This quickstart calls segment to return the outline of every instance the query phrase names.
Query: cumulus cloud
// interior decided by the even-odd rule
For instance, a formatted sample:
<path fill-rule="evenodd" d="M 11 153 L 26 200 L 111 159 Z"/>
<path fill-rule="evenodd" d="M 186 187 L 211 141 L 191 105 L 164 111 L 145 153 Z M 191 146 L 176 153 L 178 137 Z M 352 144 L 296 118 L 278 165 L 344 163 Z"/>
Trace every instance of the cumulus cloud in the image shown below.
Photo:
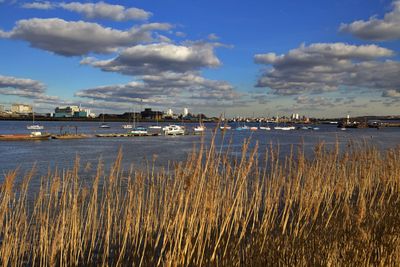
<path fill-rule="evenodd" d="M 385 14 L 383 19 L 380 19 L 375 16 L 366 21 L 362 20 L 355 21 L 349 24 L 342 23 L 339 29 L 342 32 L 346 32 L 351 34 L 359 38 L 366 40 L 382 41 L 400 39 L 400 0 L 397 0 L 392 3 L 393 9 L 389 13 Z"/>
<path fill-rule="evenodd" d="M 9 32 L 0 32 L 0 37 L 9 38 L 27 41 L 33 47 L 42 49 L 66 56 L 75 56 L 84 55 L 90 53 L 108 53 L 116 51 L 119 47 L 124 47 L 144 42 L 149 42 L 153 40 L 152 31 L 157 30 L 167 30 L 171 27 L 169 24 L 157 23 L 144 24 L 138 27 L 134 27 L 126 31 L 118 30 L 102 26 L 96 23 L 92 23 L 81 21 L 67 21 L 57 18 L 44 19 L 32 18 L 33 19 L 22 20 L 18 21 L 15 27 Z"/>
<path fill-rule="evenodd" d="M 205 43 L 193 44 L 189 46 L 171 44 L 169 43 L 155 43 L 157 44 L 138 45 L 125 49 L 115 58 L 107 60 L 97 60 L 92 58 L 84 59 L 81 63 L 93 66 L 109 72 L 116 72 L 128 75 L 140 75 L 155 74 L 168 71 L 180 73 L 190 71 L 197 70 L 204 67 L 216 67 L 220 65 L 220 62 L 214 53 L 214 45 Z"/>
<path fill-rule="evenodd" d="M 209 80 L 202 77 L 197 73 L 192 72 L 184 73 L 163 72 L 159 74 L 141 76 L 141 81 L 135 81 L 127 84 L 117 85 L 103 86 L 81 90 L 74 95 L 99 101 L 130 103 L 138 103 L 142 101 L 154 105 L 168 106 L 172 104 L 177 106 L 180 103 L 197 102 L 193 105 L 203 105 L 210 104 L 211 107 L 215 101 L 228 102 L 239 98 L 239 95 L 229 83 L 223 81 Z"/>
<path fill-rule="evenodd" d="M 274 94 L 285 95 L 290 95 L 308 92 L 318 93 L 330 91 L 335 91 L 341 86 L 349 88 L 362 88 L 382 90 L 386 90 L 396 88 L 400 88 L 400 62 L 389 60 L 386 58 L 394 56 L 394 51 L 374 45 L 367 45 L 357 46 L 340 43 L 321 43 L 308 46 L 303 45 L 298 48 L 294 49 L 283 55 L 277 55 L 273 53 L 255 55 L 255 63 L 264 64 L 268 66 L 260 77 L 256 86 L 261 87 L 267 87 L 273 90 Z"/>
<path fill-rule="evenodd" d="M 142 9 L 136 8 L 126 8 L 121 5 L 114 5 L 105 3 L 101 1 L 97 3 L 84 3 L 76 2 L 66 3 L 62 3 L 58 6 L 67 10 L 72 11 L 83 14 L 86 18 L 93 19 L 107 19 L 116 21 L 139 20 L 147 20 L 152 14 Z"/>

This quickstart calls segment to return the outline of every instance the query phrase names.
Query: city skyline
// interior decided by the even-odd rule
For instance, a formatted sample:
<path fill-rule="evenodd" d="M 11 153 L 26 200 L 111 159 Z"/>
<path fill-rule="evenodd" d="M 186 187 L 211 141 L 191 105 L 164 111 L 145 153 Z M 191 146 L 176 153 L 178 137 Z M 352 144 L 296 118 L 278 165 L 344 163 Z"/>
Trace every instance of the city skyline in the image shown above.
<path fill-rule="evenodd" d="M 313 1 L 269 3 L 258 1 L 235 3 L 225 1 L 188 3 L 183 1 L 108 1 L 93 2 L 29 1 L 4 1 L 0 2 L 0 48 L 3 52 L 0 67 L 0 104 L 16 102 L 33 104 L 42 111 L 49 110 L 57 106 L 82 104 L 98 113 L 104 109 L 118 113 L 140 105 L 160 110 L 189 108 L 195 113 L 205 113 L 215 116 L 225 112 L 229 116 L 280 116 L 298 113 L 322 117 L 337 117 L 365 115 L 399 115 L 400 105 L 400 1 L 345 0 L 323 3 Z"/>

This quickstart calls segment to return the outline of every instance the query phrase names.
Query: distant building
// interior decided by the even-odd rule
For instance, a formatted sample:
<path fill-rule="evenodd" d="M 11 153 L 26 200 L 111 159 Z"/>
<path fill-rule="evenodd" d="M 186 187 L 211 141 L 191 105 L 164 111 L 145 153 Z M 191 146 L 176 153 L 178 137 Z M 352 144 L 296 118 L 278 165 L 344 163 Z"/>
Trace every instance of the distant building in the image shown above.
<path fill-rule="evenodd" d="M 57 107 L 55 110 L 54 117 L 57 118 L 72 118 L 72 117 L 76 118 L 80 118 L 95 117 L 95 114 L 92 114 L 90 110 L 91 109 L 81 109 L 80 107 L 76 106 L 66 106 L 64 107 Z"/>
<path fill-rule="evenodd" d="M 298 115 L 300 114 L 294 113 L 291 115 L 291 119 L 294 120 L 299 120 L 300 116 Z"/>
<path fill-rule="evenodd" d="M 174 114 L 172 109 L 168 109 L 166 112 L 166 116 L 173 117 Z"/>
<path fill-rule="evenodd" d="M 3 105 L 0 105 L 0 113 L 6 112 L 5 111 L 5 109 Z"/>
<path fill-rule="evenodd" d="M 32 113 L 32 107 L 31 105 L 21 104 L 12 104 L 11 108 L 11 112 L 13 113 L 26 114 Z"/>
<path fill-rule="evenodd" d="M 184 108 L 183 111 L 183 115 L 182 113 L 183 117 L 189 116 L 188 115 L 189 113 L 188 108 Z"/>
<path fill-rule="evenodd" d="M 142 119 L 154 120 L 158 120 L 162 119 L 163 115 L 163 112 L 159 111 L 152 111 L 152 109 L 150 108 L 145 108 L 145 110 L 140 113 Z"/>

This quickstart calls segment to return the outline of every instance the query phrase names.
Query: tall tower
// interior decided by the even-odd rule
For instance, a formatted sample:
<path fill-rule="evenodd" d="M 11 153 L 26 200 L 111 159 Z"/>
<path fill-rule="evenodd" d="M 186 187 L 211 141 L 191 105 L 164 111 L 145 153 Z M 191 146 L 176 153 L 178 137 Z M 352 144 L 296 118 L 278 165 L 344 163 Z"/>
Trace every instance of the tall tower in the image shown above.
<path fill-rule="evenodd" d="M 185 107 L 183 110 L 183 116 L 186 117 L 189 113 L 188 108 Z"/>

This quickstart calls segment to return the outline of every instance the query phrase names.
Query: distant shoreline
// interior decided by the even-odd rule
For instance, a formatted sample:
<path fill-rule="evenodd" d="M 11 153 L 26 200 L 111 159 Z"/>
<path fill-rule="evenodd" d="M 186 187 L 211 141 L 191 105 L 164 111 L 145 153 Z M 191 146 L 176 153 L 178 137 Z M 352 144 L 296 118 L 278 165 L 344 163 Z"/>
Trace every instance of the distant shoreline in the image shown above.
<path fill-rule="evenodd" d="M 103 122 L 102 118 L 44 118 L 36 117 L 35 115 L 35 121 L 66 121 L 87 122 Z M 172 122 L 176 123 L 181 122 L 198 122 L 198 119 L 192 120 L 180 120 L 182 119 L 174 120 L 175 119 L 168 120 L 162 119 L 164 120 L 156 120 L 140 119 L 139 122 L 152 122 L 156 123 L 157 122 L 161 123 L 166 122 Z M 0 121 L 32 121 L 32 117 L 0 117 Z M 127 119 L 121 118 L 107 118 L 107 116 L 104 120 L 106 122 L 123 122 L 128 123 Z M 214 122 L 218 122 L 218 120 L 210 119 L 208 120 L 203 120 L 204 123 Z"/>

